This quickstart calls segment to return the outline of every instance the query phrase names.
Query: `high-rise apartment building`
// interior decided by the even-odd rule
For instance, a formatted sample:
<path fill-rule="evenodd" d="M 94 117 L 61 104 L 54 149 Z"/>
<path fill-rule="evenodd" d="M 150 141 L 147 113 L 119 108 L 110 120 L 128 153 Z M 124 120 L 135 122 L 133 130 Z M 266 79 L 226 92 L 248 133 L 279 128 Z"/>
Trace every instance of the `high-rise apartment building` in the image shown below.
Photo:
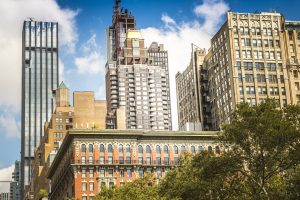
<path fill-rule="evenodd" d="M 130 129 L 148 129 L 171 130 L 171 119 L 170 98 L 169 83 L 168 60 L 168 55 L 163 46 L 153 42 L 150 47 L 146 48 L 140 31 L 136 30 L 134 17 L 126 10 L 120 10 L 119 5 L 120 1 L 116 0 L 114 9 L 113 24 L 107 31 L 107 42 L 108 54 L 106 68 L 106 86 L 107 108 L 108 112 L 107 119 L 107 128 Z"/>
<path fill-rule="evenodd" d="M 10 198 L 9 193 L 5 192 L 4 193 L 0 193 L 0 200 L 9 200 Z"/>
<path fill-rule="evenodd" d="M 20 161 L 16 160 L 15 163 L 14 171 L 12 173 L 12 177 L 13 181 L 10 184 L 10 200 L 20 200 L 20 177 L 21 165 Z"/>
<path fill-rule="evenodd" d="M 284 19 L 282 15 L 278 13 L 263 13 L 245 14 L 228 12 L 227 16 L 227 20 L 221 28 L 211 40 L 211 55 L 209 59 L 211 59 L 211 64 L 208 68 L 209 84 L 212 108 L 213 128 L 218 130 L 223 122 L 230 122 L 230 114 L 235 108 L 238 103 L 245 102 L 254 105 L 262 101 L 267 98 L 275 98 L 279 106 L 284 106 L 291 103 L 291 95 L 294 91 L 294 87 L 290 87 L 290 77 L 289 68 L 286 62 L 285 53 L 286 49 L 285 45 L 286 41 L 283 36 L 284 30 Z"/>
<path fill-rule="evenodd" d="M 22 106 L 21 151 L 21 189 L 28 184 L 31 174 L 31 162 L 34 156 L 34 148 L 38 146 L 44 133 L 44 123 L 49 120 L 55 108 L 55 100 L 52 93 L 57 87 L 59 79 L 58 58 L 58 24 L 55 22 L 43 22 L 31 20 L 29 21 L 24 21 L 22 37 Z"/>
<path fill-rule="evenodd" d="M 178 122 L 179 130 L 186 131 L 193 131 L 210 130 L 210 122 L 206 113 L 207 109 L 209 109 L 209 99 L 205 96 L 207 91 L 207 79 L 206 74 L 202 72 L 205 70 L 205 66 L 203 64 L 206 53 L 205 49 L 202 49 L 193 44 L 192 43 L 192 48 L 191 59 L 190 63 L 186 69 L 182 73 L 178 72 L 176 75 L 177 106 L 178 114 Z"/>
<path fill-rule="evenodd" d="M 203 62 L 197 82 L 202 86 L 198 90 L 202 99 L 198 103 L 204 112 L 201 114 L 204 119 L 205 115 L 211 124 L 210 130 L 220 130 L 222 123 L 230 123 L 230 115 L 241 101 L 254 105 L 268 98 L 274 99 L 278 102 L 278 106 L 283 107 L 289 104 L 298 104 L 300 101 L 300 75 L 298 71 L 300 63 L 300 22 L 294 21 L 286 21 L 283 15 L 278 13 L 238 13 L 228 12 L 226 21 L 211 40 L 211 47 L 205 56 Z M 183 119 L 190 117 L 189 106 L 195 105 L 194 98 L 190 98 L 189 92 L 187 92 L 186 86 L 192 82 L 183 82 L 190 77 L 189 67 L 185 72 L 177 75 L 177 94 L 179 101 L 179 125 L 182 126 Z"/>

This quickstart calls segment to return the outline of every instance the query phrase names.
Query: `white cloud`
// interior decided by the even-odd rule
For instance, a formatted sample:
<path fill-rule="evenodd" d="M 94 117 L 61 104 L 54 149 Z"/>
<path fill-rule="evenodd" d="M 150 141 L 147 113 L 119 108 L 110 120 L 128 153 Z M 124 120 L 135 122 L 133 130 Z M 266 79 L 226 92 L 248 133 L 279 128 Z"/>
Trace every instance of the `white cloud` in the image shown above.
<path fill-rule="evenodd" d="M 20 110 L 21 82 L 21 73 L 22 65 L 21 67 L 22 31 L 23 21 L 27 19 L 27 17 L 32 17 L 37 20 L 54 21 L 59 21 L 59 34 L 60 32 L 59 40 L 61 45 L 66 46 L 68 50 L 72 52 L 74 49 L 77 38 L 75 23 L 75 16 L 77 15 L 77 11 L 73 11 L 68 9 L 64 9 L 60 8 L 55 0 L 46 0 L 42 1 L 38 0 L 28 0 L 24 1 L 14 0 L 2 0 L 0 8 L 1 17 L 0 20 L 0 64 L 1 71 L 0 76 L 0 89 L 2 94 L 0 98 L 0 105 L 5 104 L 12 104 Z M 40 9 L 42 8 L 48 8 L 46 9 Z"/>
<path fill-rule="evenodd" d="M 200 5 L 195 7 L 195 14 L 203 18 L 203 24 L 196 20 L 189 22 L 178 23 L 173 19 L 165 14 L 163 14 L 161 19 L 165 24 L 165 26 L 160 28 L 153 27 L 149 27 L 141 30 L 147 47 L 150 45 L 152 41 L 156 41 L 165 45 L 165 49 L 168 50 L 169 62 L 169 68 L 171 100 L 172 118 L 173 129 L 178 130 L 177 115 L 176 88 L 175 77 L 176 73 L 185 69 L 189 63 L 191 54 L 191 42 L 202 48 L 206 48 L 206 51 L 210 46 L 210 40 L 213 34 L 218 29 L 224 15 L 228 9 L 228 5 L 221 0 L 206 0 Z"/>
<path fill-rule="evenodd" d="M 5 192 L 9 192 L 10 190 L 10 186 L 9 182 L 8 183 L 6 182 L 1 182 L 1 181 L 12 181 L 12 173 L 14 170 L 14 165 L 12 165 L 6 168 L 0 169 L 0 187 L 0 193 Z"/>
<path fill-rule="evenodd" d="M 8 105 L 0 107 L 1 114 L 0 112 L 0 129 L 2 130 L 0 134 L 0 135 L 3 134 L 7 137 L 9 138 L 13 137 L 21 139 L 21 135 L 20 128 L 21 130 L 21 125 L 20 121 L 16 120 L 17 117 L 15 116 L 19 115 L 19 112 L 15 108 L 13 105 L 7 106 Z"/>
<path fill-rule="evenodd" d="M 204 3 L 195 7 L 194 12 L 196 15 L 204 18 L 205 22 L 203 26 L 204 29 L 209 33 L 213 33 L 215 30 L 215 25 L 218 24 L 220 17 L 229 10 L 229 6 L 222 0 L 204 0 Z"/>
<path fill-rule="evenodd" d="M 1 0 L 0 13 L 1 13 L 0 24 L 0 71 L 1 69 L 0 78 L 0 89 L 1 93 L 0 98 L 0 106 L 2 107 L 13 106 L 19 113 L 21 109 L 21 78 L 22 66 L 21 62 L 22 56 L 21 54 L 22 50 L 22 31 L 23 21 L 32 16 L 35 20 L 48 21 L 57 21 L 59 24 L 59 41 L 61 46 L 68 52 L 73 52 L 75 48 L 77 37 L 75 22 L 75 17 L 79 11 L 75 11 L 68 9 L 61 9 L 55 0 L 28 0 L 24 1 L 16 0 Z M 14 116 L 9 116 L 8 121 L 13 124 L 17 121 L 11 117 Z M 2 123 L 5 116 L 2 116 Z M 2 113 L 1 108 L 0 113 Z"/>
<path fill-rule="evenodd" d="M 77 70 L 79 74 L 96 74 L 100 73 L 104 75 L 104 68 L 106 60 L 105 56 L 101 53 L 101 49 L 99 45 L 97 44 L 96 39 L 96 34 L 93 34 L 90 39 L 85 42 L 81 47 L 82 53 L 83 51 L 83 56 L 75 59 L 75 63 Z"/>

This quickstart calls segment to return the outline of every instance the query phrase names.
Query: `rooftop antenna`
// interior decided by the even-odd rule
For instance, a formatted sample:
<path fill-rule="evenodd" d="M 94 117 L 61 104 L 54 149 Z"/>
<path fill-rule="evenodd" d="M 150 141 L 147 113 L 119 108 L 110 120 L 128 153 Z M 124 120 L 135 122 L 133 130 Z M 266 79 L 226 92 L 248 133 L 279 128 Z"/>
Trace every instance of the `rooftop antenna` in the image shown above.
<path fill-rule="evenodd" d="M 34 18 L 32 17 L 28 17 L 30 21 L 34 21 Z"/>
<path fill-rule="evenodd" d="M 114 13 L 118 13 L 119 12 L 119 8 L 121 1 L 122 0 L 115 0 L 114 11 Z"/>

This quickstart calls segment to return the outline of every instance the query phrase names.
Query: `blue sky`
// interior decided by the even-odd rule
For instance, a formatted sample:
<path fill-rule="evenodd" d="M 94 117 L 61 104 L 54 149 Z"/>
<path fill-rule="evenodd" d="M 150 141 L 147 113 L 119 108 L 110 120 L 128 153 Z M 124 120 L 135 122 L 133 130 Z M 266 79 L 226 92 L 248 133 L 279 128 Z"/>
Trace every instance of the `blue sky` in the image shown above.
<path fill-rule="evenodd" d="M 15 160 L 20 158 L 20 116 L 21 72 L 20 68 L 21 54 L 21 33 L 22 21 L 30 16 L 38 20 L 56 21 L 60 22 L 60 66 L 62 70 L 61 77 L 73 91 L 87 90 L 96 92 L 96 98 L 105 99 L 104 80 L 104 66 L 106 61 L 105 38 L 105 29 L 110 25 L 114 0 L 28 0 L 24 1 L 10 0 L 2 0 L 0 7 L 1 18 L 0 23 L 1 28 L 0 33 L 0 67 L 2 72 L 0 76 L 0 88 L 1 92 L 0 103 L 0 168 L 4 169 L 13 164 Z M 142 30 L 147 46 L 154 40 L 165 43 L 166 48 L 169 52 L 170 68 L 173 74 L 179 70 L 183 70 L 189 62 L 190 46 L 191 41 L 204 48 L 209 48 L 209 39 L 224 21 L 225 12 L 229 9 L 235 12 L 243 12 L 268 11 L 275 9 L 285 15 L 286 19 L 293 20 L 300 20 L 299 10 L 300 1 L 296 0 L 230 0 L 226 1 L 216 0 L 122 0 L 121 6 L 131 11 L 136 18 L 137 27 Z M 194 11 L 198 6 L 210 9 L 198 13 Z M 171 99 L 175 99 L 174 83 L 172 83 L 173 91 Z M 173 117 L 176 118 L 174 107 L 172 104 Z M 38 9 L 44 6 L 48 9 Z M 171 102 L 176 106 L 177 102 Z M 209 31 L 206 27 L 210 27 Z"/>

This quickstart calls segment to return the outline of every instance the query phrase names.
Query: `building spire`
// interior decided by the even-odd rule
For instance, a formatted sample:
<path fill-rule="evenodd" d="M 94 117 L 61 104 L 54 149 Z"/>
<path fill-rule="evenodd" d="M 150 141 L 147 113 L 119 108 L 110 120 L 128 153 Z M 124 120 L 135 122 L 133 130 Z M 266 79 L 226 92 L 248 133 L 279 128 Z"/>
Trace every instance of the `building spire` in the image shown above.
<path fill-rule="evenodd" d="M 119 6 L 121 2 L 121 0 L 115 0 L 114 10 L 114 14 L 118 13 L 119 11 Z"/>

